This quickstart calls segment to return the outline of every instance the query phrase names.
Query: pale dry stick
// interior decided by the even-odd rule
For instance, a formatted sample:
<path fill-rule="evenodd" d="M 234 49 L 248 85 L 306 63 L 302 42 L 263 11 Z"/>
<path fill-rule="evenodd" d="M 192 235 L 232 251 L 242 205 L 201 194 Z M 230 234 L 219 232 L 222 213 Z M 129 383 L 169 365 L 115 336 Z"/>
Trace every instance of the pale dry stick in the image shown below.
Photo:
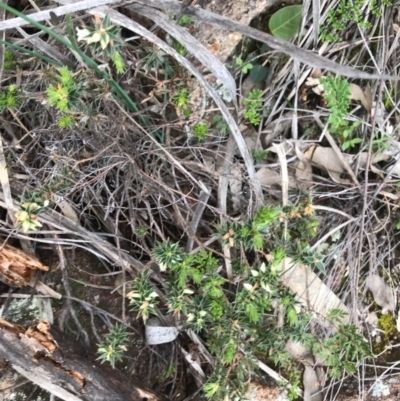
<path fill-rule="evenodd" d="M 51 12 L 60 17 L 69 14 L 73 14 L 80 11 L 85 11 L 92 8 L 97 7 L 104 5 L 116 5 L 122 3 L 129 4 L 129 1 L 121 2 L 121 0 L 85 0 L 83 1 L 73 2 L 69 2 L 65 5 L 54 8 L 50 10 L 46 10 L 31 14 L 28 17 L 34 21 L 39 22 L 51 19 Z M 28 25 L 31 23 L 20 17 L 10 19 L 0 22 L 0 31 L 4 30 L 13 29 L 24 26 L 24 25 Z"/>
<path fill-rule="evenodd" d="M 5 207 L 8 212 L 9 217 L 14 226 L 16 225 L 17 219 L 14 213 L 18 208 L 14 206 L 14 203 L 12 197 L 7 166 L 5 158 L 4 153 L 3 143 L 1 133 L 0 136 L 0 182 L 3 192 L 4 199 L 5 203 Z M 27 254 L 32 255 L 36 255 L 32 244 L 29 239 L 27 240 L 21 240 L 21 247 Z"/>
<path fill-rule="evenodd" d="M 0 294 L 0 298 L 19 298 L 23 299 L 32 298 L 50 298 L 52 297 L 48 295 L 36 294 L 32 296 L 32 294 L 10 294 L 6 293 L 8 294 Z"/>
<path fill-rule="evenodd" d="M 178 169 L 192 180 L 202 190 L 208 191 L 204 184 L 193 177 L 192 174 L 187 171 L 178 160 L 176 160 L 173 156 L 168 150 L 161 146 L 159 142 L 151 135 L 136 121 L 131 117 L 129 113 L 125 111 L 123 107 L 116 101 L 114 99 L 114 102 L 117 106 L 136 127 L 146 135 L 155 144 L 157 148 L 161 150 L 168 158 Z"/>
<path fill-rule="evenodd" d="M 336 232 L 340 230 L 344 227 L 353 222 L 357 220 L 357 218 L 351 218 L 351 219 L 343 223 L 329 231 L 329 232 L 315 243 L 311 248 L 311 250 L 315 250 L 316 249 L 330 237 Z"/>
<path fill-rule="evenodd" d="M 218 205 L 222 212 L 221 215 L 221 223 L 225 223 L 225 217 L 227 214 L 227 198 L 228 186 L 229 182 L 227 173 L 230 169 L 233 162 L 233 157 L 235 149 L 235 142 L 232 136 L 229 136 L 228 141 L 226 145 L 226 154 L 222 168 L 222 172 L 220 175 L 218 189 Z M 225 267 L 228 279 L 231 282 L 233 282 L 233 275 L 231 259 L 231 254 L 229 244 L 225 244 L 223 247 L 224 259 Z"/>
<path fill-rule="evenodd" d="M 300 71 L 300 65 L 298 61 L 294 60 L 294 69 L 293 67 L 294 75 L 294 85 L 296 89 L 294 99 L 294 111 L 292 117 L 292 139 L 297 141 L 298 137 L 298 95 L 299 91 L 298 90 L 300 87 L 299 77 Z"/>
<path fill-rule="evenodd" d="M 321 121 L 319 117 L 316 113 L 313 113 L 313 116 L 317 123 L 323 131 L 321 136 L 325 135 L 328 140 L 329 143 L 336 153 L 341 162 L 343 166 L 349 174 L 352 179 L 357 186 L 361 186 L 358 180 L 353 171 L 344 157 L 341 151 L 337 145 L 335 141 L 331 135 L 328 130 L 328 124 L 324 125 Z"/>
<path fill-rule="evenodd" d="M 186 247 L 186 253 L 190 253 L 192 251 L 194 240 L 199 223 L 201 218 L 203 214 L 209 198 L 211 194 L 211 189 L 206 187 L 209 191 L 201 191 L 195 211 L 190 224 L 188 228 L 188 239 Z"/>
<path fill-rule="evenodd" d="M 17 31 L 29 42 L 35 47 L 52 58 L 58 61 L 62 64 L 74 68 L 74 64 L 66 57 L 62 54 L 53 46 L 51 46 L 45 42 L 35 34 L 33 35 L 29 35 L 21 28 L 17 26 Z"/>
<path fill-rule="evenodd" d="M 360 226 L 361 237 L 364 233 L 368 239 L 368 234 L 365 230 L 365 219 L 368 206 L 369 207 L 370 203 L 367 196 L 369 177 L 369 172 L 372 154 L 373 138 L 374 140 L 376 123 L 375 118 L 372 123 L 366 166 L 365 167 L 365 179 L 363 191 L 363 204 L 360 219 L 361 219 Z M 358 324 L 358 317 L 357 308 L 359 280 L 361 265 L 361 261 L 363 245 L 361 240 L 358 241 L 358 253 L 356 261 L 352 270 L 351 271 L 352 301 L 353 305 L 353 317 L 355 320 L 355 324 Z M 383 82 L 381 80 L 378 89 L 378 96 L 377 105 L 382 104 L 382 90 L 381 90 Z M 374 62 L 376 61 L 373 57 L 369 48 L 367 48 Z M 384 69 L 384 63 L 381 68 Z M 377 68 L 379 70 L 378 65 Z"/>
<path fill-rule="evenodd" d="M 55 383 L 53 383 L 47 378 L 42 374 L 34 373 L 33 371 L 27 370 L 20 366 L 16 364 L 12 364 L 12 368 L 22 376 L 23 376 L 33 383 L 49 392 L 50 394 L 54 394 L 56 396 L 60 399 L 66 401 L 83 401 L 83 399 L 77 397 L 72 393 L 66 390 L 60 386 Z"/>
<path fill-rule="evenodd" d="M 289 384 L 288 380 L 259 360 L 257 360 L 258 365 L 261 370 L 262 370 L 275 380 L 275 381 L 279 383 L 283 383 L 287 384 L 290 389 L 293 386 Z M 303 392 L 301 389 L 297 389 L 296 392 L 300 397 L 303 397 Z M 247 355 L 246 351 L 241 347 L 239 347 L 240 352 L 241 352 L 245 355 Z"/>
<path fill-rule="evenodd" d="M 307 65 L 318 68 L 323 68 L 341 75 L 355 78 L 374 79 L 385 79 L 399 81 L 400 77 L 374 74 L 370 74 L 356 69 L 338 64 L 332 61 L 319 56 L 310 51 L 302 49 L 288 42 L 276 38 L 263 32 L 232 20 L 221 15 L 216 14 L 203 9 L 189 6 L 185 11 L 185 14 L 196 18 L 201 22 L 210 24 L 219 28 L 234 32 L 238 32 L 253 39 L 267 44 L 274 49 L 280 51 L 301 62 Z M 161 2 L 158 0 L 135 0 L 136 2 L 177 13 L 180 11 L 180 2 L 176 0 L 164 0 Z"/>
<path fill-rule="evenodd" d="M 203 44 L 196 39 L 184 28 L 178 25 L 164 13 L 147 6 L 140 6 L 136 4 L 128 7 L 133 9 L 137 12 L 139 11 L 142 15 L 152 20 L 167 33 L 172 36 L 180 43 L 209 70 L 224 86 L 228 91 L 231 96 L 235 106 L 235 110 L 238 111 L 237 92 L 236 82 L 224 64 L 219 61 Z M 204 113 L 205 106 L 201 111 Z"/>
<path fill-rule="evenodd" d="M 6 162 L 5 158 L 3 144 L 2 137 L 0 134 L 0 181 L 7 210 L 10 211 L 10 216 L 14 224 L 16 220 L 12 214 L 12 211 L 17 210 L 13 203 L 10 186 L 8 171 Z"/>
<path fill-rule="evenodd" d="M 171 56 L 192 73 L 214 101 L 219 108 L 233 135 L 245 164 L 251 186 L 256 196 L 256 206 L 262 205 L 263 200 L 262 189 L 259 181 L 256 175 L 253 160 L 236 121 L 223 101 L 216 91 L 204 78 L 197 68 L 184 57 L 181 56 L 177 51 L 141 25 L 114 10 L 109 10 L 104 7 L 99 7 L 93 10 L 87 11 L 92 14 L 96 14 L 103 18 L 108 15 L 111 21 L 132 31 L 140 35 L 157 46 Z M 203 190 L 205 189 L 178 161 L 174 159 L 170 153 L 163 147 L 142 127 L 132 118 L 117 104 L 133 123 L 150 138 L 159 149 L 163 151 L 176 166 Z M 67 0 L 56 0 L 61 3 L 65 3 Z M 138 12 L 142 9 L 139 7 Z"/>
<path fill-rule="evenodd" d="M 282 206 L 284 207 L 288 205 L 288 197 L 289 181 L 286 156 L 282 142 L 278 145 L 273 143 L 273 148 L 275 149 L 279 159 L 280 164 L 282 187 Z M 278 306 L 278 319 L 277 327 L 283 327 L 284 321 L 284 314 L 285 312 L 282 304 L 280 303 Z M 287 219 L 284 219 L 284 228 L 283 237 L 286 241 L 287 237 L 287 226 L 288 224 Z M 281 270 L 286 270 L 286 265 L 285 267 Z"/>
<path fill-rule="evenodd" d="M 2 78 L 4 66 L 5 46 L 4 44 L 0 44 L 0 87 L 1 85 Z M 6 18 L 6 12 L 4 9 L 0 9 L 0 25 Z M 6 34 L 5 30 L 1 31 L 0 29 L 0 39 L 5 42 L 5 34 Z M 3 0 L 7 5 L 8 0 Z"/>
<path fill-rule="evenodd" d="M 340 210 L 325 206 L 319 205 L 313 205 L 313 208 L 316 210 L 323 210 L 339 214 L 351 220 L 354 218 L 354 217 Z"/>
<path fill-rule="evenodd" d="M 287 164 L 286 156 L 281 144 L 277 145 L 278 144 L 273 144 L 273 148 L 275 149 L 279 159 L 281 169 L 282 191 L 282 206 L 284 207 L 288 205 L 288 194 L 289 182 Z M 285 228 L 285 238 L 286 236 L 286 226 Z"/>

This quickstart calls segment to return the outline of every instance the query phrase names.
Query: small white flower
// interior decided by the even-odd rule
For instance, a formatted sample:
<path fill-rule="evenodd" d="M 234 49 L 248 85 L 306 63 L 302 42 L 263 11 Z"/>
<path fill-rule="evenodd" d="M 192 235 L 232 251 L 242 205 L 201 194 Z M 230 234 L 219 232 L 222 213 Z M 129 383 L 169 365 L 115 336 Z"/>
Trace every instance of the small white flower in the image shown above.
<path fill-rule="evenodd" d="M 128 293 L 127 296 L 127 297 L 132 298 L 140 298 L 141 296 L 141 294 L 136 291 L 132 291 Z"/>
<path fill-rule="evenodd" d="M 86 40 L 87 37 L 91 35 L 91 33 L 88 29 L 84 29 L 76 28 L 77 34 L 77 40 L 79 41 Z"/>

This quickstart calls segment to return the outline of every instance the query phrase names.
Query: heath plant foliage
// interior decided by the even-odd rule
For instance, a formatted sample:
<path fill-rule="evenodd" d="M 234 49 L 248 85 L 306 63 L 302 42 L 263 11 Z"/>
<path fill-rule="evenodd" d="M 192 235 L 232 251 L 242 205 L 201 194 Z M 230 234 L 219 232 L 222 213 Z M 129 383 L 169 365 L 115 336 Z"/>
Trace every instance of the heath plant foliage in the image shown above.
<path fill-rule="evenodd" d="M 38 215 L 45 211 L 45 210 L 49 204 L 49 200 L 46 200 L 41 203 L 38 203 L 33 200 L 31 201 L 23 202 L 20 207 L 19 211 L 15 215 L 17 222 L 17 228 L 21 229 L 24 233 L 35 230 L 43 226 L 38 220 Z"/>
<path fill-rule="evenodd" d="M 124 353 L 127 349 L 129 333 L 124 325 L 115 325 L 105 337 L 101 344 L 97 344 L 98 348 L 98 352 L 100 355 L 97 359 L 102 362 L 100 363 L 109 362 L 114 369 L 116 362 L 121 361 Z"/>
<path fill-rule="evenodd" d="M 0 112 L 1 112 L 7 109 L 13 109 L 17 107 L 21 103 L 19 95 L 17 89 L 15 85 L 9 85 L 8 87 L 0 91 Z"/>
<path fill-rule="evenodd" d="M 244 109 L 243 110 L 243 115 L 246 120 L 253 125 L 259 125 L 261 121 L 262 107 L 262 89 L 254 89 L 249 93 L 248 98 L 243 100 Z"/>
<path fill-rule="evenodd" d="M 76 28 L 78 42 L 85 42 L 88 49 L 95 55 L 105 57 L 111 59 L 115 68 L 118 73 L 123 73 L 125 69 L 124 62 L 121 55 L 118 50 L 120 47 L 124 46 L 124 42 L 120 35 L 121 31 L 121 27 L 116 25 L 112 25 L 108 13 L 102 20 L 96 15 L 94 19 L 94 26 L 90 27 L 85 27 L 84 29 Z"/>
<path fill-rule="evenodd" d="M 337 3 L 336 8 L 329 9 L 325 23 L 321 25 L 319 31 L 320 37 L 323 42 L 335 42 L 340 40 L 342 36 L 342 32 L 351 24 L 356 24 L 361 29 L 365 30 L 371 28 L 372 26 L 369 16 L 382 16 L 382 11 L 384 7 L 389 7 L 393 4 L 388 0 L 380 1 L 381 5 L 378 4 L 379 0 L 365 1 L 367 0 L 342 0 Z"/>
<path fill-rule="evenodd" d="M 324 96 L 328 106 L 330 113 L 328 120 L 328 128 L 331 134 L 335 135 L 339 140 L 342 145 L 342 149 L 346 150 L 355 146 L 362 142 L 361 138 L 355 137 L 353 135 L 354 131 L 361 123 L 361 121 L 350 122 L 346 119 L 350 106 L 350 85 L 347 80 L 341 77 L 336 77 L 330 76 L 319 79 L 324 89 Z"/>
<path fill-rule="evenodd" d="M 239 219 L 228 215 L 231 199 L 227 199 L 227 213 L 218 209 L 217 190 L 213 190 L 198 228 L 204 248 L 187 253 L 183 248 L 186 229 L 176 217 L 182 211 L 183 221 L 190 222 L 197 212 L 195 207 L 196 185 L 202 180 L 213 189 L 218 187 L 218 170 L 209 175 L 202 167 L 208 156 L 225 159 L 225 138 L 235 126 L 227 116 L 228 112 L 263 131 L 262 118 L 268 112 L 272 122 L 278 112 L 297 112 L 287 95 L 297 86 L 279 77 L 288 58 L 266 47 L 253 57 L 237 58 L 232 68 L 237 75 L 248 74 L 253 82 L 269 82 L 265 90 L 253 89 L 243 101 L 240 110 L 235 109 L 226 96 L 226 82 L 215 81 L 217 91 L 227 103 L 227 109 L 216 108 L 209 96 L 201 116 L 196 109 L 196 84 L 192 72 L 187 72 L 180 63 L 150 40 L 157 36 L 185 57 L 190 46 L 168 39 L 168 32 L 158 27 L 146 39 L 137 34 L 125 41 L 121 36 L 121 28 L 109 17 L 65 16 L 65 20 L 52 30 L 0 1 L 0 8 L 26 20 L 57 53 L 34 48 L 14 30 L 1 45 L 5 47 L 0 96 L 0 113 L 7 124 L 2 143 L 13 197 L 24 194 L 15 215 L 16 228 L 4 219 L 3 232 L 17 236 L 39 230 L 41 217 L 52 201 L 57 208 L 50 217 L 58 219 L 49 229 L 76 238 L 77 243 L 89 238 L 106 239 L 108 245 L 102 249 L 96 240 L 85 242 L 84 247 L 98 246 L 96 251 L 116 268 L 126 262 L 128 254 L 158 269 L 144 268 L 129 284 L 126 292 L 131 316 L 147 324 L 152 316 L 171 315 L 185 329 L 198 333 L 215 361 L 215 365 L 201 363 L 208 378 L 202 391 L 211 400 L 245 400 L 248 382 L 257 372 L 259 359 L 273 366 L 290 382 L 289 396 L 295 399 L 302 380 L 298 365 L 284 348 L 288 340 L 298 342 L 315 354 L 333 378 L 355 373 L 360 363 L 372 354 L 357 326 L 341 324 L 341 311 L 333 310 L 328 318 L 337 330 L 328 336 L 311 313 L 298 303 L 297 298 L 282 282 L 281 264 L 286 258 L 308 267 L 323 279 L 326 269 L 323 252 L 317 252 L 311 247 L 320 226 L 311 201 L 304 193 L 298 193 L 298 203 L 290 206 L 263 206 L 250 218 L 243 209 Z M 343 77 L 321 78 L 326 103 L 328 128 L 344 149 L 355 147 L 362 141 L 355 135 L 358 122 L 351 122 L 349 84 Z M 328 13 L 327 25 L 334 40 L 341 39 L 341 29 L 352 27 L 367 29 L 371 13 L 377 16 L 389 4 L 387 0 L 366 2 L 345 0 Z M 110 326 L 110 331 L 97 345 L 99 360 L 115 367 L 123 361 L 130 342 L 127 326 Z M 183 359 L 168 364 L 164 377 L 173 380 L 188 368 Z M 58 200 L 63 196 L 80 220 L 73 226 Z M 252 153 L 254 163 L 269 163 L 274 156 L 262 149 Z M 266 111 L 265 104 L 276 88 L 283 96 L 270 97 L 278 103 Z M 376 135 L 374 146 L 383 150 L 387 139 Z M 397 92 L 394 85 L 384 103 L 394 102 Z M 264 187 L 265 199 L 277 199 L 275 187 L 271 193 Z M 382 37 L 375 32 L 370 49 L 375 49 Z M 191 153 L 190 146 L 206 139 L 210 140 Z M 191 25 L 194 21 L 182 16 L 180 25 Z M 35 233 L 32 239 L 40 240 L 47 232 Z M 366 232 L 371 222 L 376 223 L 374 218 L 365 218 Z M 247 198 L 250 207 L 256 198 L 253 192 Z M 330 197 L 317 195 L 321 205 Z M 242 163 L 242 158 L 235 154 L 233 163 Z M 124 252 L 110 252 L 120 246 L 120 239 Z M 221 215 L 225 222 L 215 226 L 215 222 Z M 351 48 L 347 56 L 335 60 L 352 59 Z M 75 328 L 85 334 L 83 326 L 76 324 Z M 372 72 L 372 61 L 364 67 Z M 230 262 L 223 254 L 230 250 Z M 359 209 L 354 202 L 350 213 Z M 387 66 L 399 64 L 391 59 Z M 186 140 L 190 130 L 193 141 Z M 356 197 L 346 195 L 346 201 Z M 256 185 L 248 185 L 255 192 Z"/>
<path fill-rule="evenodd" d="M 370 355 L 367 344 L 354 325 L 339 325 L 338 332 L 332 337 L 316 339 L 308 329 L 311 316 L 298 305 L 295 295 L 280 282 L 280 266 L 284 258 L 289 257 L 311 267 L 318 272 L 324 272 L 323 256 L 312 251 L 308 244 L 315 235 L 318 224 L 311 203 L 306 199 L 300 206 L 282 208 L 265 206 L 260 209 L 253 219 L 243 222 L 226 223 L 217 227 L 216 235 L 223 246 L 228 246 L 235 252 L 240 249 L 245 250 L 249 264 L 235 269 L 234 285 L 228 282 L 221 269 L 223 261 L 212 251 L 201 250 L 194 254 L 186 254 L 179 244 L 168 240 L 155 246 L 153 252 L 154 260 L 158 263 L 166 283 L 166 311 L 177 317 L 205 338 L 216 364 L 203 389 L 206 397 L 215 400 L 231 399 L 244 400 L 250 378 L 257 368 L 255 356 L 264 358 L 282 368 L 292 385 L 290 393 L 292 398 L 296 398 L 296 392 L 300 384 L 300 374 L 296 368 L 296 363 L 284 349 L 285 342 L 290 339 L 298 342 L 322 356 L 330 368 L 330 374 L 335 377 L 344 370 L 350 374 L 355 372 L 358 362 Z M 138 274 L 132 283 L 132 290 L 128 295 L 133 310 L 146 321 L 150 314 L 155 314 L 157 309 L 163 307 L 150 281 L 150 273 Z M 284 325 L 278 325 L 276 310 L 279 304 L 283 312 Z M 333 311 L 330 318 L 334 324 L 340 312 Z M 341 344 L 346 348 L 344 354 L 334 345 Z"/>

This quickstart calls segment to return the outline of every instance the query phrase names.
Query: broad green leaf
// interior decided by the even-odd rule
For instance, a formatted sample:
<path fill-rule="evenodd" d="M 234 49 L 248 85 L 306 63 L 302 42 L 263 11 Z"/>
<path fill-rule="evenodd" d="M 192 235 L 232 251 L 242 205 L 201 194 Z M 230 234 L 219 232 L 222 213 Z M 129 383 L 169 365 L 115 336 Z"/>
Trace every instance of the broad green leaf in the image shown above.
<path fill-rule="evenodd" d="M 271 34 L 280 39 L 289 41 L 291 39 L 296 35 L 299 29 L 301 20 L 302 6 L 300 5 L 291 5 L 283 8 L 272 15 L 269 22 L 269 27 Z"/>
<path fill-rule="evenodd" d="M 268 69 L 264 66 L 257 64 L 253 66 L 253 67 L 250 71 L 250 78 L 253 83 L 257 83 L 262 81 L 267 77 Z"/>

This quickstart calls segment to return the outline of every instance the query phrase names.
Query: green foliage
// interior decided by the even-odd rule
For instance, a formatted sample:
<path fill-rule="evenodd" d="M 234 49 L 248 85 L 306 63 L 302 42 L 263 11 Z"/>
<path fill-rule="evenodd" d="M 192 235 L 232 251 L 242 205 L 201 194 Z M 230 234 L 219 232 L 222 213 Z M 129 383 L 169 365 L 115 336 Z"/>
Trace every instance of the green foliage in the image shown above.
<path fill-rule="evenodd" d="M 151 314 L 156 315 L 155 308 L 158 301 L 156 299 L 158 295 L 150 281 L 150 271 L 146 271 L 144 272 L 139 272 L 135 278 L 132 282 L 131 288 L 132 290 L 127 294 L 127 298 L 130 300 L 131 310 L 132 311 L 138 312 L 137 317 L 142 317 L 145 323 Z"/>
<path fill-rule="evenodd" d="M 113 52 L 115 53 L 112 53 L 111 58 L 113 64 L 117 72 L 117 73 L 122 74 L 125 72 L 125 65 L 121 55 L 117 52 Z"/>
<path fill-rule="evenodd" d="M 316 354 L 324 365 L 330 367 L 329 371 L 329 375 L 339 380 L 345 370 L 349 375 L 356 373 L 357 369 L 356 362 L 361 361 L 372 356 L 371 351 L 364 337 L 360 334 L 357 326 L 351 324 L 345 325 L 339 324 L 338 330 L 333 336 L 321 341 L 315 341 L 312 348 L 315 356 Z"/>
<path fill-rule="evenodd" d="M 68 114 L 63 114 L 63 115 L 59 117 L 58 124 L 58 126 L 62 129 L 69 129 L 73 127 L 75 123 L 75 120 L 72 115 Z"/>
<path fill-rule="evenodd" d="M 117 25 L 112 25 L 108 13 L 102 21 L 98 16 L 95 16 L 94 27 L 87 27 L 83 29 L 76 28 L 78 42 L 82 41 L 86 42 L 86 46 L 91 50 L 94 55 L 107 57 L 111 59 L 118 73 L 124 73 L 124 63 L 122 58 L 118 51 L 119 47 L 124 46 L 124 42 L 120 35 L 121 27 Z"/>
<path fill-rule="evenodd" d="M 204 140 L 208 134 L 208 127 L 206 123 L 204 122 L 199 122 L 195 124 L 192 130 L 192 133 L 195 138 L 200 141 Z"/>
<path fill-rule="evenodd" d="M 20 103 L 20 100 L 17 89 L 15 85 L 9 85 L 8 87 L 3 90 L 0 91 L 0 112 L 4 111 L 4 110 L 9 108 L 12 109 L 16 108 Z"/>
<path fill-rule="evenodd" d="M 191 24 L 197 21 L 193 18 L 189 16 L 183 15 L 177 22 L 178 25 L 182 26 L 186 26 Z"/>
<path fill-rule="evenodd" d="M 349 23 L 355 23 L 362 29 L 368 29 L 372 27 L 372 23 L 364 19 L 364 6 L 367 0 L 342 0 L 337 3 L 337 8 L 328 10 L 327 18 L 323 25 L 320 26 L 319 31 L 320 37 L 323 42 L 335 42 L 341 40 L 341 32 L 347 27 Z M 369 10 L 372 15 L 379 16 L 381 15 L 377 0 L 368 1 Z M 383 0 L 381 4 L 387 7 L 393 5 L 389 0 Z"/>
<path fill-rule="evenodd" d="M 217 114 L 213 116 L 213 123 L 215 124 L 215 128 L 220 136 L 226 136 L 229 132 L 229 126 L 220 114 Z"/>
<path fill-rule="evenodd" d="M 153 252 L 154 258 L 160 265 L 168 283 L 166 294 L 168 311 L 179 318 L 186 316 L 189 327 L 206 337 L 209 349 L 216 361 L 216 365 L 203 389 L 207 398 L 218 401 L 225 398 L 243 400 L 246 389 L 246 383 L 256 366 L 252 355 L 269 355 L 273 362 L 286 371 L 290 380 L 292 399 L 300 385 L 300 374 L 296 369 L 296 364 L 283 348 L 286 341 L 291 339 L 320 354 L 330 368 L 331 375 L 336 377 L 338 371 L 354 372 L 357 362 L 368 356 L 368 347 L 362 337 L 352 325 L 340 325 L 343 312 L 339 310 L 332 310 L 329 317 L 333 324 L 339 323 L 338 332 L 333 336 L 322 340 L 314 338 L 308 331 L 310 316 L 304 313 L 299 306 L 293 293 L 280 282 L 281 263 L 287 257 L 321 271 L 325 271 L 321 256 L 311 250 L 308 244 L 317 226 L 313 208 L 308 197 L 303 197 L 298 205 L 284 208 L 265 206 L 259 209 L 254 218 L 242 223 L 236 222 L 218 226 L 216 236 L 224 245 L 266 256 L 264 262 L 255 261 L 250 268 L 244 265 L 233 266 L 236 275 L 237 288 L 233 291 L 219 271 L 220 260 L 212 253 L 202 250 L 192 255 L 184 253 L 177 243 L 166 242 L 157 245 Z M 277 318 L 271 314 L 277 303 L 281 305 L 284 313 L 284 327 L 277 328 Z M 281 240 L 286 225 L 288 240 Z M 335 348 L 337 344 L 344 349 L 342 354 Z M 246 343 L 246 355 L 239 350 Z M 148 295 L 152 288 L 147 288 Z"/>
<path fill-rule="evenodd" d="M 139 64 L 143 67 L 146 72 L 148 72 L 153 69 L 157 71 L 163 68 L 169 76 L 172 72 L 169 66 L 169 56 L 162 50 L 156 47 L 149 46 L 145 46 L 141 52 L 140 50 L 140 59 Z"/>
<path fill-rule="evenodd" d="M 148 227 L 144 225 L 138 225 L 135 230 L 135 234 L 140 238 L 144 238 L 148 233 Z"/>
<path fill-rule="evenodd" d="M 267 66 L 266 68 L 265 66 L 258 64 L 257 64 L 251 69 L 250 74 L 250 78 L 253 83 L 258 83 L 266 79 L 268 72 Z"/>
<path fill-rule="evenodd" d="M 253 159 L 255 163 L 260 163 L 264 161 L 268 156 L 268 150 L 260 149 L 258 150 L 253 150 L 251 153 Z"/>
<path fill-rule="evenodd" d="M 184 253 L 177 243 L 172 243 L 168 240 L 163 243 L 159 243 L 155 246 L 153 250 L 153 254 L 155 261 L 159 264 L 161 271 L 165 271 L 168 268 L 173 268 L 175 264 L 182 262 L 184 257 Z"/>
<path fill-rule="evenodd" d="M 123 354 L 127 349 L 127 343 L 129 334 L 127 330 L 126 326 L 120 325 L 115 325 L 105 337 L 104 341 L 100 344 L 97 344 L 98 350 L 97 352 L 101 355 L 97 359 L 103 363 L 106 361 L 110 363 L 113 368 L 115 368 L 115 363 L 122 360 Z"/>
<path fill-rule="evenodd" d="M 324 89 L 324 94 L 330 113 L 328 120 L 330 133 L 338 137 L 342 145 L 343 151 L 355 146 L 362 141 L 360 138 L 352 138 L 354 129 L 360 125 L 361 121 L 356 121 L 351 124 L 343 118 L 348 113 L 350 105 L 350 85 L 345 78 L 329 76 L 319 79 Z"/>
<path fill-rule="evenodd" d="M 305 246 L 301 245 L 300 241 L 297 241 L 294 246 L 297 248 L 296 259 L 298 263 L 303 264 L 310 266 L 313 270 L 317 270 L 324 274 L 326 273 L 325 266 L 323 262 L 323 256 L 316 252 L 312 250 L 309 246 Z"/>
<path fill-rule="evenodd" d="M 79 79 L 73 76 L 72 72 L 65 66 L 59 70 L 57 78 L 58 83 L 55 85 L 51 85 L 47 88 L 46 92 L 48 103 L 64 113 L 77 109 L 82 100 L 83 91 L 83 87 Z"/>
<path fill-rule="evenodd" d="M 375 138 L 372 143 L 373 149 L 373 151 L 380 153 L 381 153 L 385 150 L 390 150 L 390 145 L 389 147 L 388 142 L 390 142 L 390 138 L 389 136 L 380 134 L 378 130 L 377 129 L 375 135 L 376 140 Z"/>
<path fill-rule="evenodd" d="M 177 364 L 173 363 L 171 363 L 166 370 L 163 371 L 157 378 L 157 380 L 161 383 L 169 379 L 174 376 L 177 372 L 178 368 Z"/>
<path fill-rule="evenodd" d="M 4 53 L 4 62 L 3 67 L 5 71 L 13 69 L 15 63 L 15 59 L 14 55 L 10 50 L 6 49 Z"/>
<path fill-rule="evenodd" d="M 287 6 L 274 13 L 271 17 L 269 23 L 269 27 L 271 34 L 281 39 L 288 41 L 292 39 L 296 35 L 299 30 L 300 26 L 302 10 L 302 5 L 293 5 L 291 6 Z"/>
<path fill-rule="evenodd" d="M 239 67 L 242 74 L 246 74 L 253 68 L 253 64 L 244 62 L 242 58 L 240 57 L 236 57 L 235 62 L 238 67 Z"/>
<path fill-rule="evenodd" d="M 243 112 L 244 118 L 252 124 L 255 125 L 259 125 L 261 120 L 262 94 L 262 89 L 253 89 L 249 94 L 247 99 L 243 99 L 243 105 L 245 106 Z"/>
<path fill-rule="evenodd" d="M 182 87 L 177 90 L 177 92 L 173 95 L 172 99 L 178 109 L 182 109 L 183 110 L 188 108 L 188 104 L 190 99 L 190 93 L 189 89 L 185 87 Z"/>
<path fill-rule="evenodd" d="M 173 47 L 182 57 L 186 57 L 188 53 L 187 49 L 178 41 L 175 39 L 173 39 L 172 43 Z"/>
<path fill-rule="evenodd" d="M 28 201 L 21 203 L 19 211 L 14 214 L 17 220 L 17 228 L 21 229 L 25 233 L 36 229 L 42 226 L 42 225 L 37 218 L 40 213 L 44 212 L 49 204 L 49 200 L 44 200 L 41 204 L 39 200 L 35 201 L 34 196 Z"/>

